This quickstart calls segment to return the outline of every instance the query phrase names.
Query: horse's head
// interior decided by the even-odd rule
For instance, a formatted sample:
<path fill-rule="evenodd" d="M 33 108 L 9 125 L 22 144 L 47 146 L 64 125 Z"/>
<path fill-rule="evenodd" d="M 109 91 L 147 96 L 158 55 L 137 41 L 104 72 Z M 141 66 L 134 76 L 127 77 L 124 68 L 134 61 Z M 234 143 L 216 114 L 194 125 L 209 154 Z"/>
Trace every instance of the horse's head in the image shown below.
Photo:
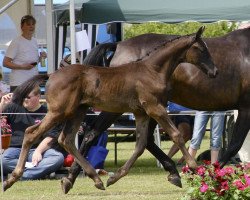
<path fill-rule="evenodd" d="M 188 50 L 186 54 L 186 61 L 195 65 L 200 69 L 206 74 L 210 77 L 214 77 L 218 74 L 217 69 L 213 62 L 207 46 L 205 42 L 202 40 L 201 36 L 205 29 L 205 27 L 203 26 L 201 27 L 200 27 L 196 34 L 193 37 L 193 41 L 192 45 Z"/>

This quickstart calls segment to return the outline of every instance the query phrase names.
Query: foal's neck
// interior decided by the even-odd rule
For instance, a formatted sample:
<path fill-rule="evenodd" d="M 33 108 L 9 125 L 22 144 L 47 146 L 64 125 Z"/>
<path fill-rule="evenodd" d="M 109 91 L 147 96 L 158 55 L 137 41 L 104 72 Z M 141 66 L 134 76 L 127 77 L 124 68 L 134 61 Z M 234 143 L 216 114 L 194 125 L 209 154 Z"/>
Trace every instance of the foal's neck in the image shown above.
<path fill-rule="evenodd" d="M 149 55 L 143 62 L 150 65 L 155 66 L 156 69 L 166 73 L 170 75 L 174 72 L 175 69 L 185 56 L 185 54 L 192 44 L 192 38 L 189 36 L 186 37 L 184 36 L 169 42 L 160 47 Z"/>

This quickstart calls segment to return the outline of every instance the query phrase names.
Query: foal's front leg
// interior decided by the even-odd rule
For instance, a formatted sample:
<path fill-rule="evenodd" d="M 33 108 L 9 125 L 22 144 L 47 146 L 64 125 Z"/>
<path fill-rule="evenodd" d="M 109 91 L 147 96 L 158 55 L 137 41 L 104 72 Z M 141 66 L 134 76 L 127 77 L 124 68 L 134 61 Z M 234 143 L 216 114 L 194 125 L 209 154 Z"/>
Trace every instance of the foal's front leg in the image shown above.
<path fill-rule="evenodd" d="M 133 154 L 130 158 L 122 167 L 117 170 L 117 172 L 107 180 L 107 186 L 111 185 L 118 181 L 121 178 L 127 175 L 130 169 L 135 162 L 138 158 L 143 153 L 145 149 L 147 144 L 148 130 L 149 120 L 150 118 L 146 115 L 135 115 L 136 121 L 136 143 L 135 150 Z"/>
<path fill-rule="evenodd" d="M 21 151 L 19 159 L 17 165 L 11 175 L 9 179 L 4 182 L 4 188 L 2 189 L 6 190 L 12 186 L 22 175 L 24 170 L 25 163 L 27 159 L 28 155 L 28 153 L 33 143 L 47 131 L 51 128 L 52 128 L 56 120 L 57 119 L 50 115 L 46 115 L 40 124 L 37 124 L 30 127 L 26 129 L 23 142 Z"/>
<path fill-rule="evenodd" d="M 105 190 L 103 183 L 98 175 L 95 170 L 88 162 L 80 153 L 77 149 L 74 143 L 75 141 L 75 136 L 78 130 L 79 130 L 80 124 L 82 120 L 86 114 L 87 109 L 84 108 L 86 107 L 79 107 L 74 115 L 74 116 L 67 120 L 67 121 L 63 130 L 60 135 L 58 140 L 61 145 L 71 154 L 73 155 L 79 165 L 84 169 L 86 173 L 95 183 L 95 187 L 102 190 Z M 61 185 L 64 192 L 65 193 L 67 193 L 72 186 L 72 184 L 71 184 L 73 180 L 69 180 L 66 178 L 61 180 Z"/>
<path fill-rule="evenodd" d="M 165 111 L 165 107 L 161 105 L 158 105 L 154 106 L 147 106 L 147 114 L 156 120 L 160 125 L 169 135 L 173 142 L 176 143 L 180 150 L 181 150 L 184 157 L 187 163 L 190 168 L 195 169 L 197 168 L 197 165 L 195 161 L 188 152 L 187 148 L 185 146 L 185 142 L 182 135 L 171 120 L 168 115 L 166 109 Z"/>

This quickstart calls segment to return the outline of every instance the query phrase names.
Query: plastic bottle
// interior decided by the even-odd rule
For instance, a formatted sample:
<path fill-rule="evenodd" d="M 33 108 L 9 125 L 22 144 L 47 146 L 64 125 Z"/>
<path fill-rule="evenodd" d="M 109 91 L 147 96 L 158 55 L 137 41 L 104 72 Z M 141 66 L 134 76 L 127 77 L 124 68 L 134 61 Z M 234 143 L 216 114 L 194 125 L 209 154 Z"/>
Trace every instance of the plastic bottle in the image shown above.
<path fill-rule="evenodd" d="M 41 57 L 41 61 L 40 60 L 41 64 L 41 67 L 46 67 L 45 58 L 43 57 Z M 43 46 L 40 46 L 41 52 L 40 53 L 40 57 L 41 55 L 41 53 L 44 52 Z"/>

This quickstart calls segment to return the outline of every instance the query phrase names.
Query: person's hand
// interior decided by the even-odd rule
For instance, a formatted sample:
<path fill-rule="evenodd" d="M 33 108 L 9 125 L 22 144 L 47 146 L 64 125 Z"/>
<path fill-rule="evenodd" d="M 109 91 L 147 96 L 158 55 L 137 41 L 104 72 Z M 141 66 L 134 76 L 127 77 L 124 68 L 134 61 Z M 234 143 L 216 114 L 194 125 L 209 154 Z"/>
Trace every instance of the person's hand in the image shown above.
<path fill-rule="evenodd" d="M 21 69 L 28 70 L 29 70 L 35 67 L 37 65 L 33 65 L 32 63 L 28 64 L 25 64 L 21 65 Z"/>
<path fill-rule="evenodd" d="M 35 150 L 32 156 L 32 164 L 35 166 L 39 165 L 38 164 L 42 159 L 42 154 L 36 150 Z"/>
<path fill-rule="evenodd" d="M 2 107 L 6 106 L 7 104 L 11 102 L 12 97 L 13 93 L 9 93 L 4 95 L 1 97 L 1 102 L 0 103 Z"/>

